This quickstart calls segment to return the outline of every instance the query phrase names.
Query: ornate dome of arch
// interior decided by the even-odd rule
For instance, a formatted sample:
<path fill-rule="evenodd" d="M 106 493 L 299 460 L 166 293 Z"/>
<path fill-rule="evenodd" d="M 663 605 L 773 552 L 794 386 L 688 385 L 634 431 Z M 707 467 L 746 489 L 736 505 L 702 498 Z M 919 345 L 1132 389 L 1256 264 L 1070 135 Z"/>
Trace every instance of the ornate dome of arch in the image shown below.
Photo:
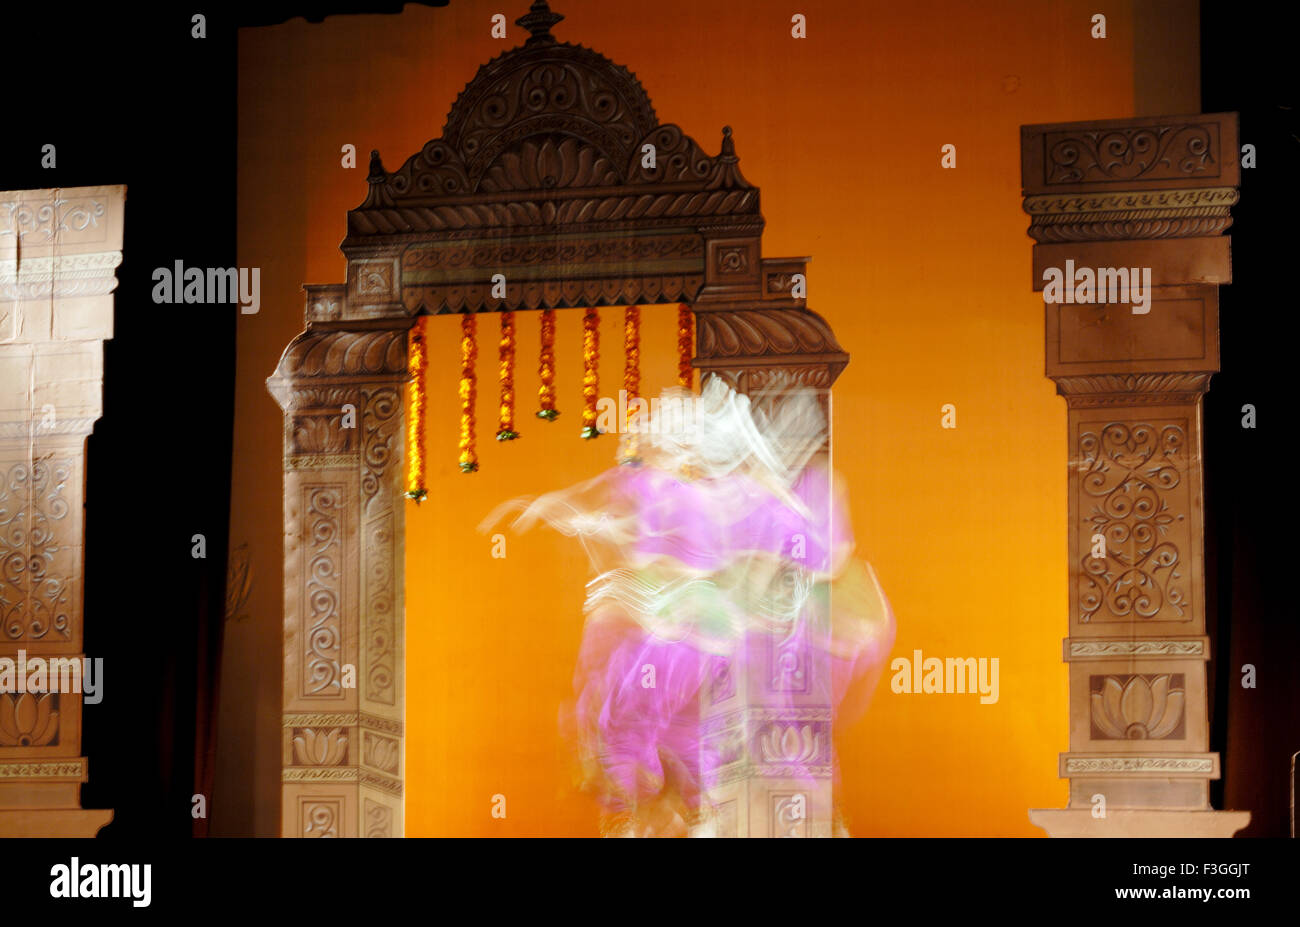
<path fill-rule="evenodd" d="M 391 174 L 385 170 L 377 152 L 372 152 L 367 200 L 353 214 L 398 206 L 419 207 L 476 195 L 687 183 L 706 190 L 753 190 L 740 173 L 728 129 L 724 129 L 721 153 L 711 158 L 675 125 L 661 125 L 647 93 L 633 72 L 586 47 L 556 41 L 549 28 L 564 18 L 550 10 L 545 0 L 539 0 L 516 22 L 531 33 L 526 42 L 484 63 L 454 102 L 442 132 Z M 725 202 L 696 202 L 705 211 L 757 211 L 756 195 Z M 407 217 L 399 217 L 395 224 L 382 217 L 374 221 L 359 217 L 357 232 L 408 228 Z M 642 163 L 647 144 L 657 153 L 652 164 Z"/>
<path fill-rule="evenodd" d="M 454 102 L 442 133 L 442 142 L 461 154 L 469 178 L 482 178 L 503 153 L 519 147 L 527 139 L 540 136 L 556 148 L 566 147 L 575 154 L 579 147 L 592 147 L 591 162 L 581 171 L 597 183 L 608 183 L 611 170 L 620 182 L 639 151 L 639 145 L 659 124 L 648 94 L 631 71 L 590 48 L 556 41 L 549 28 L 564 18 L 542 2 L 534 2 L 530 12 L 516 21 L 531 33 L 525 44 L 503 53 L 482 66 Z M 574 178 L 557 179 L 556 186 L 570 186 Z"/>

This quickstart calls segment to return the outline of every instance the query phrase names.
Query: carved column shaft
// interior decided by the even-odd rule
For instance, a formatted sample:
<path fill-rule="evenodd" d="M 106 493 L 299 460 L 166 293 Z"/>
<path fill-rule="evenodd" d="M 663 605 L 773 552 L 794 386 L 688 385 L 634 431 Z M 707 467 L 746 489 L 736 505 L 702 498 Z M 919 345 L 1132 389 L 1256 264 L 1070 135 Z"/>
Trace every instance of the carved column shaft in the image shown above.
<path fill-rule="evenodd" d="M 92 836 L 113 817 L 112 810 L 81 810 L 80 787 L 87 779 L 87 760 L 80 755 L 84 680 L 82 603 L 85 443 L 102 411 L 103 341 L 112 337 L 115 270 L 121 259 L 125 187 L 111 186 L 0 193 L 0 658 L 13 673 L 0 684 L 0 834 L 0 836 Z"/>
<path fill-rule="evenodd" d="M 1248 814 L 1211 811 L 1207 783 L 1220 775 L 1218 754 L 1209 752 L 1206 683 L 1209 642 L 1206 636 L 1203 549 L 1202 396 L 1219 365 L 1217 285 L 1230 282 L 1227 229 L 1239 179 L 1235 114 L 1223 114 L 1022 127 L 1023 206 L 1032 219 L 1034 289 L 1045 292 L 1047 373 L 1067 401 L 1069 438 L 1069 635 L 1062 646 L 1069 670 L 1070 752 L 1060 755 L 1060 775 L 1070 781 L 1069 806 L 1064 811 L 1030 811 L 1031 819 L 1054 836 L 1228 836 L 1247 822 Z"/>
<path fill-rule="evenodd" d="M 285 411 L 284 459 L 285 589 L 282 835 L 304 837 L 399 836 L 403 835 L 404 704 L 404 385 L 407 379 L 407 327 L 360 330 L 308 329 L 289 345 L 268 385 Z"/>
<path fill-rule="evenodd" d="M 745 674 L 736 673 L 729 661 L 715 658 L 701 704 L 702 744 L 720 757 L 719 782 L 708 794 L 716 817 L 715 834 L 726 837 L 830 837 L 834 831 L 833 771 L 831 666 L 826 648 L 815 645 L 830 629 L 819 624 L 787 640 L 753 634 L 746 643 Z M 830 387 L 848 361 L 825 322 L 790 294 L 792 276 L 807 272 L 803 260 L 757 261 L 758 247 L 731 241 L 723 247 L 711 242 L 709 267 L 719 278 L 706 283 L 705 294 L 725 292 L 723 282 L 731 275 L 753 277 L 745 282 L 750 292 L 761 287 L 763 303 L 730 302 L 716 296 L 697 303 L 697 366 L 704 380 L 715 375 L 762 404 L 780 402 L 784 389 L 809 386 L 817 392 L 829 425 Z M 828 477 L 829 429 L 820 470 Z"/>

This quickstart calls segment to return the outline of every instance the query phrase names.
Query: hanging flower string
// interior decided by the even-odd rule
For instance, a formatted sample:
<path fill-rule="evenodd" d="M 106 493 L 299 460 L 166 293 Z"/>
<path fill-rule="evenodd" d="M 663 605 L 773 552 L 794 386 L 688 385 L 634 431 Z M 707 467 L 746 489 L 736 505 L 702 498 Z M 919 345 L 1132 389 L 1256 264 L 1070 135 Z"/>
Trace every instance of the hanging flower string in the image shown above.
<path fill-rule="evenodd" d="M 424 414 L 427 364 L 426 317 L 420 316 L 410 331 L 408 353 L 409 358 L 408 367 L 410 376 L 407 417 L 407 479 L 406 496 L 418 503 L 428 494 L 425 486 L 424 429 Z"/>
<path fill-rule="evenodd" d="M 583 319 L 583 359 L 584 363 L 583 386 L 584 407 L 582 415 L 582 437 L 588 439 L 596 438 L 601 433 L 596 425 L 599 383 L 598 372 L 599 350 L 599 316 L 595 308 L 588 308 Z"/>
<path fill-rule="evenodd" d="M 501 330 L 499 345 L 499 368 L 500 390 L 499 428 L 496 434 L 497 441 L 506 441 L 518 438 L 519 434 L 514 428 L 514 409 L 515 399 L 514 386 L 515 336 L 514 313 L 510 311 L 502 311 L 500 324 Z"/>
<path fill-rule="evenodd" d="M 694 338 L 694 321 L 692 311 L 684 305 L 679 306 L 677 339 L 678 351 L 678 385 L 687 389 L 691 389 L 693 385 L 693 373 L 692 360 L 694 352 L 693 342 Z"/>
<path fill-rule="evenodd" d="M 560 414 L 555 408 L 555 389 L 554 385 L 555 369 L 554 345 L 555 339 L 555 310 L 547 309 L 541 313 L 540 334 L 541 346 L 538 369 L 540 382 L 539 393 L 539 409 L 536 413 L 537 417 L 552 422 Z"/>
<path fill-rule="evenodd" d="M 640 376 L 639 371 L 640 337 L 639 330 L 640 315 L 638 306 L 630 306 L 625 309 L 624 318 L 625 359 L 624 380 L 624 391 L 627 409 L 627 419 L 624 425 L 627 433 L 620 461 L 625 464 L 636 464 L 639 460 L 636 430 L 633 423 L 636 418 L 634 399 L 638 397 Z"/>
<path fill-rule="evenodd" d="M 470 473 L 479 469 L 475 447 L 475 412 L 476 390 L 475 365 L 477 353 L 475 336 L 476 316 L 472 311 L 462 314 L 461 327 L 461 372 L 459 384 L 459 395 L 461 400 L 460 449 L 459 465 L 462 472 Z"/>

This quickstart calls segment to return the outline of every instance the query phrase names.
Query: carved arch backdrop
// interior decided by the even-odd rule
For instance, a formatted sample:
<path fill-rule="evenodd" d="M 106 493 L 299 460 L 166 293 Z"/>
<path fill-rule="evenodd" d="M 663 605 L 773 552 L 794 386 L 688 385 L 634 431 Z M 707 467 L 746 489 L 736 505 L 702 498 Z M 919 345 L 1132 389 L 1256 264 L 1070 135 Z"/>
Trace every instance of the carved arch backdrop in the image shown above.
<path fill-rule="evenodd" d="M 849 360 L 830 328 L 792 289 L 808 258 L 764 258 L 759 189 L 745 180 L 727 127 L 713 156 L 673 124 L 661 124 L 644 89 L 630 71 L 589 49 L 556 40 L 551 31 L 563 18 L 539 0 L 516 22 L 530 33 L 526 43 L 484 64 L 453 105 L 442 133 L 390 173 L 372 152 L 366 200 L 347 215 L 346 283 L 306 286 L 306 329 L 288 345 L 268 385 L 284 411 L 285 623 L 281 833 L 286 836 L 400 836 L 403 832 L 405 685 L 403 436 L 405 432 L 406 332 L 420 314 L 685 302 L 696 312 L 696 367 L 745 391 L 763 386 L 778 370 L 826 395 Z M 813 686 L 795 718 L 777 717 L 743 686 L 745 704 L 710 705 L 702 721 L 713 738 L 740 745 L 733 773 L 713 798 L 723 810 L 722 832 L 739 835 L 826 834 L 830 829 L 829 761 L 805 820 L 783 819 L 782 769 L 772 761 L 745 759 L 748 725 L 779 733 L 785 722 L 829 728 L 828 700 Z M 498 272 L 506 276 L 506 298 L 491 299 L 490 278 Z M 357 408 L 358 428 L 340 428 L 343 405 Z M 642 167 L 646 145 L 655 146 L 655 167 Z M 355 668 L 356 688 L 343 684 L 347 667 Z"/>

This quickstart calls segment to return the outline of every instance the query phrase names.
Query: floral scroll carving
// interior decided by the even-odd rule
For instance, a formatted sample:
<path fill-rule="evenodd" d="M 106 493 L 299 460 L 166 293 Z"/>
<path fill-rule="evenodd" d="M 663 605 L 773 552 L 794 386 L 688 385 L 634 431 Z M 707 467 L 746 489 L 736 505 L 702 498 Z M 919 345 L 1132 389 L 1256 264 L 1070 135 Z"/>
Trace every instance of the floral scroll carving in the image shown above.
<path fill-rule="evenodd" d="M 1160 126 L 1112 127 L 1104 130 L 1049 133 L 1044 137 L 1047 152 L 1045 181 L 1050 184 L 1072 184 L 1095 181 L 1126 181 L 1197 177 L 1217 177 L 1219 173 L 1217 124 L 1207 123 Z"/>
<path fill-rule="evenodd" d="M 307 564 L 305 632 L 304 689 L 308 697 L 342 697 L 341 678 L 342 621 L 340 612 L 342 539 L 341 519 L 344 491 L 343 486 L 310 486 L 306 490 L 304 539 Z"/>
<path fill-rule="evenodd" d="M 365 837 L 370 838 L 388 838 L 392 836 L 392 809 L 388 806 L 367 798 L 364 803 L 365 811 Z"/>
<path fill-rule="evenodd" d="M 1184 422 L 1157 424 L 1113 422 L 1097 430 L 1084 430 L 1079 439 L 1079 494 L 1080 528 L 1079 621 L 1184 620 L 1188 618 L 1185 568 L 1181 562 L 1188 545 L 1187 496 L 1185 484 L 1187 434 Z M 1105 540 L 1105 557 L 1093 558 L 1093 539 L 1100 534 Z"/>
<path fill-rule="evenodd" d="M 66 554 L 58 539 L 58 524 L 68 515 L 69 505 L 63 494 L 74 467 L 73 461 L 40 459 L 30 463 L 20 462 L 0 471 L 0 626 L 6 639 L 13 641 L 40 641 L 52 636 L 66 640 L 72 638 L 70 582 L 65 570 Z"/>
<path fill-rule="evenodd" d="M 340 819 L 342 815 L 341 799 L 303 799 L 301 805 L 301 836 L 312 838 L 339 838 Z"/>
<path fill-rule="evenodd" d="M 99 220 L 105 215 L 106 207 L 104 202 L 96 199 L 68 199 L 59 196 L 52 202 L 31 203 L 20 200 L 0 203 L 0 237 L 9 236 L 19 239 L 34 236 L 32 243 L 51 243 L 59 232 L 82 232 L 99 226 Z"/>

